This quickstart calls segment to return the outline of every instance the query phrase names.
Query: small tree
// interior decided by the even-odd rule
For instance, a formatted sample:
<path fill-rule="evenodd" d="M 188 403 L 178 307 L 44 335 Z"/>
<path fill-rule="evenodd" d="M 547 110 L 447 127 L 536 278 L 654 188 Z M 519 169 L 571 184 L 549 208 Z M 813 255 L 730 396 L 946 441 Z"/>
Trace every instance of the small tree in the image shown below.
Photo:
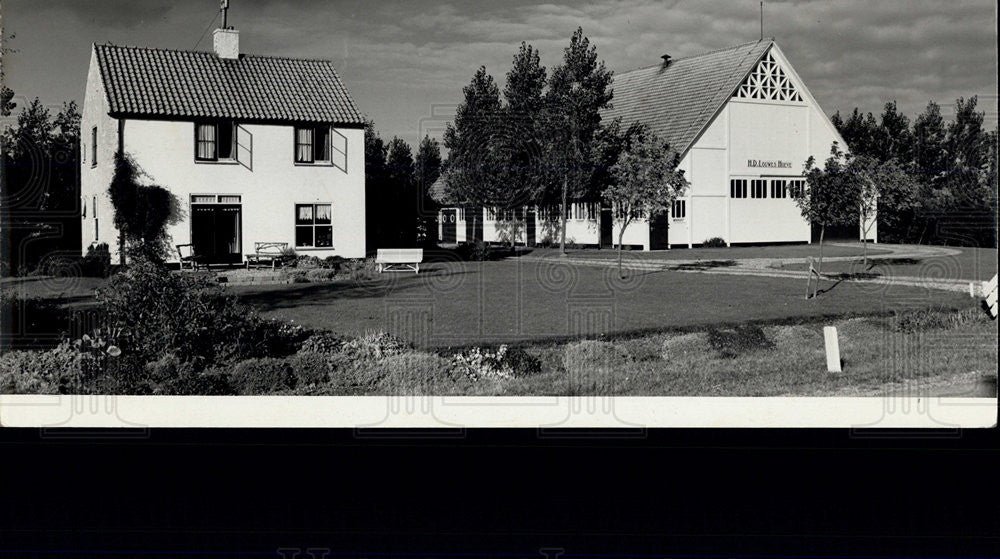
<path fill-rule="evenodd" d="M 855 183 L 849 186 L 848 191 L 857 193 L 858 198 L 856 206 L 861 229 L 864 252 L 864 267 L 868 266 L 868 254 L 867 243 L 872 227 L 877 223 L 883 227 L 894 229 L 916 205 L 917 182 L 910 171 L 902 168 L 893 160 L 881 162 L 870 156 L 848 157 L 849 160 L 844 178 L 845 183 Z"/>
<path fill-rule="evenodd" d="M 858 216 L 858 194 L 857 183 L 845 179 L 850 173 L 845 173 L 846 157 L 839 147 L 838 142 L 833 142 L 831 149 L 831 153 L 823 168 L 816 167 L 815 157 L 809 157 L 805 165 L 806 193 L 796 193 L 795 201 L 803 217 L 810 223 L 820 226 L 820 253 L 817 273 L 822 274 L 823 242 L 826 227 L 848 223 Z"/>
<path fill-rule="evenodd" d="M 668 211 L 676 198 L 683 195 L 689 184 L 682 171 L 677 169 L 681 156 L 665 142 L 661 140 L 644 126 L 635 133 L 611 170 L 611 181 L 601 196 L 613 206 L 621 217 L 618 239 L 618 274 L 622 278 L 622 249 L 624 233 L 631 222 L 643 215 L 651 220 L 662 212 Z"/>

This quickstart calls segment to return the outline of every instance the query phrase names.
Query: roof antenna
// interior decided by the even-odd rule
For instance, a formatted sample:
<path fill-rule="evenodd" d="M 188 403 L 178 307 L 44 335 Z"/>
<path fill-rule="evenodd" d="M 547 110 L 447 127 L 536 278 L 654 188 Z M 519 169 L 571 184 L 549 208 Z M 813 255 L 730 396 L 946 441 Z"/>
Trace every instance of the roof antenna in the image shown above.
<path fill-rule="evenodd" d="M 764 17 L 763 12 L 763 8 L 764 2 L 761 0 L 760 3 L 760 39 L 762 42 L 764 37 L 763 28 L 763 21 Z M 229 0 L 223 0 L 223 2 L 227 2 Z"/>
<path fill-rule="evenodd" d="M 222 29 L 227 29 L 227 16 L 229 4 L 229 0 L 221 0 L 220 4 L 220 8 L 222 12 L 223 16 L 222 23 Z"/>

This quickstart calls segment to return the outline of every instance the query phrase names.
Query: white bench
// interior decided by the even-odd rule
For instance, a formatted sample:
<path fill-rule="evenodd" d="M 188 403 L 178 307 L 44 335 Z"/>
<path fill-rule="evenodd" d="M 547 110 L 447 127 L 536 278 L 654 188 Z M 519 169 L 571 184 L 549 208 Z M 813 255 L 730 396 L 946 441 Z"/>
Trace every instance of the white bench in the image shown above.
<path fill-rule="evenodd" d="M 377 249 L 376 259 L 375 261 L 378 267 L 378 272 L 389 271 L 413 271 L 419 274 L 419 263 L 422 262 L 422 249 Z"/>
<path fill-rule="evenodd" d="M 979 297 L 985 299 L 986 305 L 992 318 L 997 318 L 997 274 L 991 280 L 979 282 L 970 282 L 970 295 L 973 297 Z"/>

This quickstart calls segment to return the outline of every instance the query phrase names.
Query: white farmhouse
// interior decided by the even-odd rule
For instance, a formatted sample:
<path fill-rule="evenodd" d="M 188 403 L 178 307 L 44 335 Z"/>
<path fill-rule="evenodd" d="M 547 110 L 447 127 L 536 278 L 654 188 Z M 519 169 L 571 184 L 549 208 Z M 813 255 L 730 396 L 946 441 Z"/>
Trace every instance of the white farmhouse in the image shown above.
<path fill-rule="evenodd" d="M 727 244 L 811 243 L 811 226 L 802 217 L 792 197 L 802 192 L 804 163 L 812 155 L 821 166 L 835 141 L 846 150 L 844 141 L 772 38 L 702 54 L 674 59 L 664 54 L 662 63 L 614 75 L 612 107 L 601 113 L 605 123 L 620 116 L 625 126 L 635 122 L 645 123 L 682 155 L 680 166 L 691 185 L 684 197 L 675 202 L 671 211 L 650 223 L 644 220 L 633 222 L 626 231 L 623 244 L 649 250 L 674 246 L 691 247 L 719 237 Z M 609 247 L 616 243 L 620 221 L 614 210 L 596 201 L 578 200 L 568 210 L 567 243 Z M 489 208 L 444 208 L 440 214 L 442 242 L 495 241 L 501 229 Z M 557 211 L 537 207 L 524 212 L 524 221 L 518 241 L 529 243 L 558 240 Z M 852 227 L 848 235 L 860 239 L 860 227 Z M 868 238 L 875 240 L 876 226 L 871 227 Z"/>
<path fill-rule="evenodd" d="M 170 190 L 180 204 L 180 218 L 168 228 L 172 245 L 192 245 L 197 256 L 211 263 L 238 263 L 260 243 L 286 243 L 300 254 L 354 258 L 365 257 L 365 175 L 363 118 L 330 61 L 248 55 L 238 52 L 238 31 L 230 28 L 214 30 L 214 52 L 183 51 L 107 45 L 93 45 L 81 124 L 82 140 L 83 249 L 98 243 L 108 243 L 114 262 L 119 262 L 118 237 L 108 192 L 118 150 L 131 155 L 152 182 Z"/>

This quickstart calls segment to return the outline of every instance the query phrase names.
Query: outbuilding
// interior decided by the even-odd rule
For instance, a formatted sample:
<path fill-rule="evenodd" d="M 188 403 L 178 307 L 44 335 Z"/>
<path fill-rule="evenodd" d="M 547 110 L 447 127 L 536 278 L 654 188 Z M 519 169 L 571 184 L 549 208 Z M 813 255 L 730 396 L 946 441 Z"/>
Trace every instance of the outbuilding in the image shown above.
<path fill-rule="evenodd" d="M 822 165 L 835 141 L 845 150 L 845 142 L 772 38 L 701 54 L 675 59 L 666 54 L 658 64 L 614 75 L 612 106 L 601 113 L 604 123 L 620 117 L 624 125 L 643 122 L 681 154 L 680 166 L 691 185 L 683 198 L 676 200 L 670 212 L 650 222 L 640 219 L 629 226 L 623 243 L 647 250 L 671 247 L 694 247 L 716 238 L 731 244 L 811 243 L 811 226 L 801 215 L 794 198 L 804 192 L 804 162 L 812 155 Z M 566 241 L 578 245 L 610 246 L 616 241 L 619 220 L 613 208 L 578 202 L 570 207 Z M 524 231 L 536 230 L 535 241 L 541 241 L 539 209 L 525 212 Z M 484 208 L 481 223 L 485 231 L 474 238 L 491 241 L 490 211 Z M 454 213 L 479 220 L 479 209 Z M 876 240 L 877 227 L 871 226 L 869 240 Z M 517 240 L 531 244 L 527 234 Z M 858 226 L 856 240 L 862 235 Z"/>

